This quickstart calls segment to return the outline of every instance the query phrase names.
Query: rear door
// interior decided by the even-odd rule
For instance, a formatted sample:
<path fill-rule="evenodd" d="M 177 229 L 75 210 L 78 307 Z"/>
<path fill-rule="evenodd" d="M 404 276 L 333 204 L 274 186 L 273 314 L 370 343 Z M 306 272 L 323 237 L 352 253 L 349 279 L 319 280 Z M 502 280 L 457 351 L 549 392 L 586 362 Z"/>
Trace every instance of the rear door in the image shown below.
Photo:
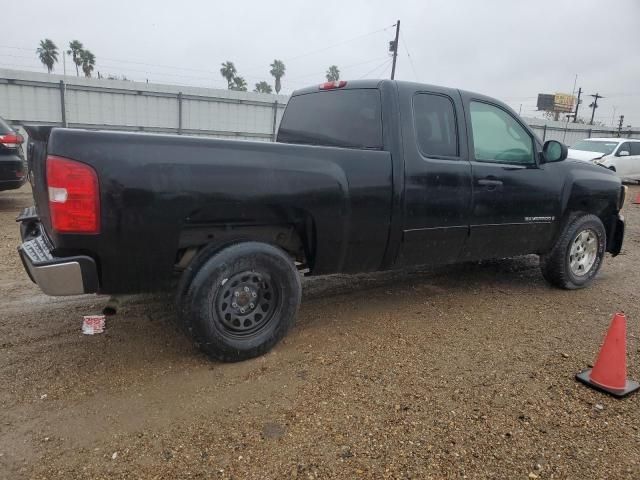
<path fill-rule="evenodd" d="M 512 256 L 540 251 L 548 245 L 551 238 L 559 209 L 563 178 L 556 164 L 539 164 L 541 145 L 538 139 L 510 109 L 489 98 L 463 94 L 469 141 L 470 159 L 472 171 L 472 210 L 470 222 L 470 236 L 463 258 L 478 259 Z"/>
<path fill-rule="evenodd" d="M 461 99 L 458 91 L 428 86 L 418 91 L 400 86 L 399 91 L 402 119 L 402 136 L 405 165 L 405 185 L 403 241 L 399 263 L 403 265 L 449 263 L 457 260 L 468 237 L 471 190 L 471 173 L 466 142 L 466 131 Z"/>

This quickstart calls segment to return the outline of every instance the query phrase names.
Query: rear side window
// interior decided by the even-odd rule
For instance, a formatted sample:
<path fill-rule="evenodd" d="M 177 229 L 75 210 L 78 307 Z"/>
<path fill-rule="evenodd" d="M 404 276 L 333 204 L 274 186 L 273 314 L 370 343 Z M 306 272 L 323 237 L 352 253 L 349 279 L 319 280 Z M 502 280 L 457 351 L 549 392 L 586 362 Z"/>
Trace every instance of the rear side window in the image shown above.
<path fill-rule="evenodd" d="M 639 156 L 640 156 L 640 142 L 629 142 L 630 148 L 630 155 Z"/>
<path fill-rule="evenodd" d="M 430 94 L 419 94 L 414 97 L 413 107 L 414 113 L 414 125 L 418 146 L 421 153 L 426 156 L 447 156 L 454 157 L 459 155 L 455 113 L 454 106 L 450 98 L 442 95 Z"/>
<path fill-rule="evenodd" d="M 1 117 L 0 120 L 0 134 L 6 134 L 12 132 L 13 132 L 13 130 Z"/>
<path fill-rule="evenodd" d="M 382 149 L 382 126 L 380 96 L 378 89 L 355 89 L 353 90 L 343 90 L 321 91 L 292 97 L 288 104 L 278 132 L 277 142 L 287 143 L 332 146 L 363 149 Z"/>

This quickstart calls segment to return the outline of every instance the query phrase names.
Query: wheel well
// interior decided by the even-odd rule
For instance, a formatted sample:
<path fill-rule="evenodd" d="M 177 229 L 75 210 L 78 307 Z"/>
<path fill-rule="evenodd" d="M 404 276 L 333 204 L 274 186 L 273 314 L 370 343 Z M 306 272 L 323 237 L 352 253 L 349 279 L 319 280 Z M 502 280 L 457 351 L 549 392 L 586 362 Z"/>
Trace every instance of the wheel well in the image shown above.
<path fill-rule="evenodd" d="M 615 228 L 617 216 L 609 209 L 601 209 L 598 211 L 590 205 L 585 202 L 583 202 L 580 209 L 567 212 L 562 219 L 560 224 L 561 226 L 554 237 L 552 245 L 556 242 L 558 238 L 567 224 L 573 217 L 591 214 L 595 215 L 600 219 L 604 226 L 607 238 L 607 252 L 609 249 L 609 244 L 612 240 L 613 236 L 612 234 Z"/>
<path fill-rule="evenodd" d="M 314 248 L 313 229 L 303 229 L 290 225 L 267 225 L 257 226 L 228 225 L 212 227 L 190 227 L 182 231 L 179 238 L 179 246 L 176 257 L 175 265 L 177 269 L 184 270 L 203 248 L 220 250 L 229 245 L 245 241 L 253 241 L 265 243 L 277 246 L 290 255 L 295 262 L 307 269 L 312 266 Z"/>

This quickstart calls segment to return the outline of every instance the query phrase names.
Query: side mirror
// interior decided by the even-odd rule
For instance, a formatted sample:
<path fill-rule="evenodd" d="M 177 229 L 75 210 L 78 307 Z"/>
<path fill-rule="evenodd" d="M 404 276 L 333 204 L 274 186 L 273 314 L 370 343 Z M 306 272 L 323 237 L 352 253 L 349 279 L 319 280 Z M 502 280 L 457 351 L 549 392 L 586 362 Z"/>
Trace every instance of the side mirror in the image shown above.
<path fill-rule="evenodd" d="M 618 152 L 618 156 L 622 157 L 625 156 L 629 156 L 630 154 L 630 152 L 625 150 Z"/>
<path fill-rule="evenodd" d="M 549 140 L 544 143 L 543 150 L 543 155 L 546 162 L 556 162 L 561 161 L 566 159 L 568 154 L 568 150 L 567 146 L 555 140 Z"/>

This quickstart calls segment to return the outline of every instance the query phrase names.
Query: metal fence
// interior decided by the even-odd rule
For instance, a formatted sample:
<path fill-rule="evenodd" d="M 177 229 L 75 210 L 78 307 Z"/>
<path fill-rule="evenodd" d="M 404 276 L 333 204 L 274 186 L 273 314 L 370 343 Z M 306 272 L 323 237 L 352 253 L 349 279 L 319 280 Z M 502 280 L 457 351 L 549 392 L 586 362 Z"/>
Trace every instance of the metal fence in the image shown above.
<path fill-rule="evenodd" d="M 73 127 L 118 130 L 133 130 L 149 132 L 205 135 L 220 138 L 244 139 L 268 141 L 273 140 L 287 100 L 287 96 L 204 88 L 151 84 L 118 80 L 91 79 L 0 69 L 0 116 L 17 126 L 32 123 L 58 125 Z"/>
<path fill-rule="evenodd" d="M 620 130 L 616 128 L 610 128 L 599 126 L 592 126 L 583 124 L 549 121 L 533 118 L 523 118 L 528 124 L 539 136 L 543 141 L 552 139 L 557 140 L 569 145 L 586 138 L 601 137 L 611 137 L 640 138 L 640 130 L 636 129 L 624 128 Z"/>
<path fill-rule="evenodd" d="M 34 123 L 86 128 L 200 135 L 222 138 L 273 141 L 287 100 L 287 96 L 204 88 L 151 84 L 118 80 L 90 79 L 4 69 L 0 69 L 0 115 L 16 126 Z M 534 118 L 524 119 L 543 140 L 555 139 L 570 145 L 581 139 L 592 137 L 622 137 L 640 138 L 640 130 L 623 129 L 620 133 L 618 129 L 550 121 Z"/>

